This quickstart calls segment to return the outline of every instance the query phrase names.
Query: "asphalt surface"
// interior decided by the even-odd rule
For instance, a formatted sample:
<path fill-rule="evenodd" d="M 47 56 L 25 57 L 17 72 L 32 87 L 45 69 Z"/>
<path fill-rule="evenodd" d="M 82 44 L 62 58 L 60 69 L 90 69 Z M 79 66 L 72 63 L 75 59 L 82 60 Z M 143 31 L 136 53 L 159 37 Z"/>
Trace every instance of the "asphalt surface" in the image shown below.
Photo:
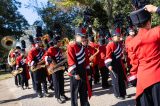
<path fill-rule="evenodd" d="M 30 89 L 23 90 L 19 87 L 16 87 L 14 84 L 14 78 L 10 78 L 10 79 L 0 81 L 0 106 L 71 106 L 71 104 L 70 100 L 63 104 L 59 104 L 56 100 L 54 96 L 54 91 L 49 90 L 49 92 L 51 95 L 51 97 L 48 97 L 38 98 L 33 90 L 34 89 Z M 121 100 L 117 99 L 114 97 L 112 87 L 108 89 L 102 89 L 101 85 L 100 83 L 93 86 L 93 95 L 91 99 L 89 101 L 91 106 L 135 106 L 135 100 L 134 102 L 135 94 L 135 88 L 133 87 L 127 89 L 127 93 L 129 96 L 129 98 L 124 99 L 126 100 Z M 70 88 L 69 83 L 70 85 L 69 79 L 66 75 L 65 78 L 65 90 L 66 94 L 70 99 Z M 31 79 L 30 82 L 30 87 L 32 88 Z M 78 105 L 80 106 L 80 104 Z"/>

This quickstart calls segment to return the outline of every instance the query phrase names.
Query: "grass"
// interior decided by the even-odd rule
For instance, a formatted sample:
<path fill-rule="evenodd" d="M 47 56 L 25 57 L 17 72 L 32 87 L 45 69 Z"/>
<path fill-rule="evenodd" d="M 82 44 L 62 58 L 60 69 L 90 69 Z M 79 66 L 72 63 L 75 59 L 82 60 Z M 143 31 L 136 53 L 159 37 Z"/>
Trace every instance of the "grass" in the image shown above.
<path fill-rule="evenodd" d="M 12 74 L 11 73 L 0 70 L 0 81 L 3 80 L 7 79 L 12 77 Z"/>

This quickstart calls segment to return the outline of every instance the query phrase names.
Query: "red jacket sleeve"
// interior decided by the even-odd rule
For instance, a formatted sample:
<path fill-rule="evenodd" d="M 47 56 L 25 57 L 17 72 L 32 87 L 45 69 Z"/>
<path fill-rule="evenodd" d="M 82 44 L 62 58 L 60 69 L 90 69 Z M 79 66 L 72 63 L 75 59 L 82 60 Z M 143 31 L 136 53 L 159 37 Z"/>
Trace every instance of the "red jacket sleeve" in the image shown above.
<path fill-rule="evenodd" d="M 91 71 L 89 58 L 90 56 L 89 57 L 90 52 L 92 54 L 91 52 L 94 52 L 91 50 L 93 50 L 89 45 L 88 48 L 85 48 L 85 68 L 87 72 L 87 75 L 91 75 Z"/>
<path fill-rule="evenodd" d="M 49 56 L 50 58 L 53 54 L 52 49 L 50 47 L 45 53 L 42 58 L 43 58 L 43 61 L 44 59 L 47 64 L 47 60 Z"/>
<path fill-rule="evenodd" d="M 16 69 L 19 67 L 21 59 L 22 58 L 18 57 L 16 59 Z"/>
<path fill-rule="evenodd" d="M 68 73 L 70 76 L 75 75 L 77 74 L 75 68 L 76 70 L 76 62 L 75 57 L 76 59 L 74 48 L 70 45 L 68 45 L 67 50 L 68 66 L 68 72 L 70 73 Z"/>
<path fill-rule="evenodd" d="M 111 66 L 112 60 L 112 56 L 114 45 L 113 41 L 112 43 L 111 41 L 106 47 L 106 54 L 105 63 L 106 67 L 107 67 Z"/>
<path fill-rule="evenodd" d="M 130 81 L 136 79 L 137 78 L 136 74 L 137 75 L 138 66 L 139 64 L 138 57 L 137 57 L 135 52 L 134 51 L 132 47 L 129 47 L 128 50 L 128 56 L 130 59 L 130 63 L 132 66 L 131 70 L 130 71 L 131 76 L 130 76 L 128 80 Z"/>
<path fill-rule="evenodd" d="M 15 53 L 13 52 L 11 52 L 10 57 L 13 58 L 15 57 Z"/>
<path fill-rule="evenodd" d="M 34 61 L 33 62 L 34 57 L 34 53 L 32 49 L 28 54 L 27 58 L 28 60 L 28 65 L 31 66 L 33 65 Z"/>

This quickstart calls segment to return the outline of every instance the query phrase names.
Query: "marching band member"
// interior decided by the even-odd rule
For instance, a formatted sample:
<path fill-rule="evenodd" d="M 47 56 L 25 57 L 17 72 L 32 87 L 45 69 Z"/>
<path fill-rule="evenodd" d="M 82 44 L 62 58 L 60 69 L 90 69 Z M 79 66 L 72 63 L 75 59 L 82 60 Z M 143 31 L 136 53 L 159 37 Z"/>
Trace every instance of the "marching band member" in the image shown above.
<path fill-rule="evenodd" d="M 98 49 L 99 49 L 99 53 L 98 58 L 99 59 L 98 63 L 102 78 L 102 88 L 105 89 L 109 88 L 111 86 L 108 84 L 109 72 L 108 67 L 107 69 L 104 63 L 105 58 L 106 54 L 106 48 L 105 39 L 104 38 L 100 38 L 99 41 L 99 45 L 100 45 Z"/>
<path fill-rule="evenodd" d="M 47 73 L 46 68 L 43 67 L 39 68 L 42 63 L 43 65 L 42 58 L 45 52 L 43 48 L 42 47 L 42 42 L 40 38 L 37 38 L 35 41 L 35 47 L 31 49 L 31 50 L 28 54 L 28 61 L 30 65 L 30 67 L 38 68 L 40 69 L 35 70 L 33 73 L 33 77 L 35 82 L 36 88 L 36 92 L 40 98 L 43 97 L 42 92 L 41 84 L 43 84 L 44 94 L 44 96 L 48 97 L 49 96 L 47 88 L 47 80 L 46 82 Z"/>
<path fill-rule="evenodd" d="M 90 106 L 87 96 L 91 97 L 91 91 L 88 78 L 90 78 L 90 72 L 89 59 L 85 53 L 85 50 L 83 46 L 82 47 L 82 43 L 85 39 L 85 35 L 81 34 L 82 33 L 77 33 L 75 36 L 75 43 L 71 44 L 68 45 L 67 50 L 68 66 L 69 64 L 68 73 L 69 77 L 70 76 L 71 94 L 71 106 L 78 106 L 78 94 L 79 92 L 81 106 Z M 88 96 L 87 94 L 87 88 L 88 90 Z"/>
<path fill-rule="evenodd" d="M 68 97 L 65 96 L 64 91 L 64 70 L 58 70 L 58 71 L 52 74 L 53 84 L 54 86 L 55 96 L 57 99 L 58 103 L 62 104 L 63 103 L 67 100 L 68 100 Z M 47 65 L 53 61 L 57 64 L 58 63 L 62 61 L 63 59 L 62 52 L 60 48 L 61 46 L 60 36 L 56 36 L 54 39 L 54 44 L 51 44 L 51 46 L 46 52 L 44 56 L 45 56 L 45 61 Z M 50 60 L 52 61 L 49 61 Z"/>
<path fill-rule="evenodd" d="M 34 78 L 33 73 L 30 69 L 29 67 L 30 72 L 32 81 L 33 89 L 35 92 L 36 90 L 36 84 Z M 32 46 L 32 48 L 30 49 L 36 48 L 35 47 L 35 44 L 33 36 L 30 35 L 29 38 L 30 43 Z M 28 66 L 30 66 L 29 59 L 28 58 L 29 58 L 27 54 L 27 59 L 26 58 Z M 29 52 L 33 52 L 30 50 L 28 53 L 28 54 L 32 54 Z"/>
<path fill-rule="evenodd" d="M 128 70 L 130 70 L 131 66 L 130 62 L 130 58 L 128 56 L 128 47 L 129 43 L 134 37 L 136 33 L 135 32 L 133 29 L 129 29 L 129 36 L 126 37 L 125 42 L 125 46 L 126 60 Z"/>
<path fill-rule="evenodd" d="M 85 50 L 85 54 L 86 54 L 88 58 L 89 56 L 90 62 L 90 66 L 94 63 L 92 62 L 93 60 L 91 59 L 95 57 L 90 57 L 94 55 L 96 50 L 90 46 L 88 45 L 88 41 L 87 36 L 84 41 L 83 39 L 82 45 L 83 45 Z M 89 81 L 90 82 L 90 86 L 92 89 L 92 77 L 93 71 L 92 68 L 90 72 L 92 73 L 90 73 L 91 77 Z M 97 52 L 97 54 L 98 54 L 98 53 Z"/>
<path fill-rule="evenodd" d="M 109 69 L 112 80 L 112 83 L 115 97 L 119 99 L 125 99 L 126 91 L 125 82 L 126 78 L 124 72 L 123 64 L 121 59 L 122 53 L 122 49 L 120 43 L 119 44 L 120 38 L 120 34 L 115 31 L 114 32 L 113 34 L 112 32 L 112 38 L 113 42 L 109 42 L 107 46 L 106 47 L 106 55 L 105 64 L 108 69 Z"/>
<path fill-rule="evenodd" d="M 29 86 L 28 81 L 30 77 L 29 74 L 28 67 L 26 63 L 26 55 L 24 50 L 22 50 L 21 53 L 21 55 L 17 57 L 16 62 L 16 69 L 21 68 L 23 68 L 23 70 L 20 74 L 21 84 L 22 89 L 24 90 L 24 84 L 26 88 L 29 89 Z"/>
<path fill-rule="evenodd" d="M 131 19 L 134 25 L 138 26 L 139 28 L 138 34 L 130 41 L 128 48 L 128 52 L 130 59 L 131 57 L 131 62 L 130 62 L 132 66 L 131 71 L 130 70 L 131 75 L 129 78 L 129 80 L 133 80 L 137 78 L 136 93 L 136 98 L 137 106 L 152 106 L 152 105 L 156 106 L 160 106 L 160 99 L 159 101 L 160 95 L 160 49 L 160 26 L 154 27 L 156 28 L 151 28 L 151 13 L 143 9 L 138 9 L 140 10 L 135 11 L 130 14 Z M 149 10 L 149 8 L 147 7 L 148 9 L 146 10 Z"/>
<path fill-rule="evenodd" d="M 100 80 L 100 75 L 98 65 L 98 56 L 97 54 L 93 60 L 93 67 L 92 67 L 94 74 L 93 72 L 94 76 L 94 84 L 97 84 Z M 99 45 L 95 43 L 94 38 L 95 37 L 91 36 L 89 38 L 89 46 L 91 46 L 93 48 L 98 49 Z"/>
<path fill-rule="evenodd" d="M 12 50 L 9 54 L 9 58 L 13 58 L 15 62 L 15 64 L 11 66 L 12 70 L 15 70 L 16 68 L 16 58 L 20 55 L 21 47 L 20 46 L 16 46 L 15 50 Z M 15 85 L 18 87 L 21 85 L 20 76 L 18 73 L 15 77 Z M 9 64 L 10 66 L 10 62 L 8 62 Z"/>

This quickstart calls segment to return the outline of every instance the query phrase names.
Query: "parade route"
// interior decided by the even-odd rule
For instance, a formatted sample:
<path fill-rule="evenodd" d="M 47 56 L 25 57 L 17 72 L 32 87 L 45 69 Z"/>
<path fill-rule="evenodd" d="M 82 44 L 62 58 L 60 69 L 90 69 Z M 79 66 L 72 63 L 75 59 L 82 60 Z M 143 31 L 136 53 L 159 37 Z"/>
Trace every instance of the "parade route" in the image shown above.
<path fill-rule="evenodd" d="M 20 86 L 18 89 L 14 84 L 14 79 L 12 78 L 8 78 L 10 79 L 0 81 L 0 106 L 70 106 L 70 100 L 63 104 L 58 104 L 56 100 L 53 96 L 54 96 L 54 91 L 49 90 L 49 92 L 51 95 L 51 97 L 46 97 L 40 98 L 36 97 L 35 93 L 34 93 L 33 89 L 21 90 Z M 127 90 L 127 94 L 131 97 L 124 100 L 119 100 L 115 98 L 113 94 L 112 87 L 109 89 L 103 89 L 101 88 L 101 84 L 98 84 L 93 86 L 93 95 L 91 99 L 90 100 L 90 105 L 93 106 L 135 106 L 135 100 L 134 102 L 135 94 L 135 88 L 128 88 Z M 70 96 L 70 91 L 69 82 L 69 78 L 65 76 L 65 88 L 66 94 L 69 98 Z M 30 86 L 32 89 L 31 79 L 30 81 Z"/>

